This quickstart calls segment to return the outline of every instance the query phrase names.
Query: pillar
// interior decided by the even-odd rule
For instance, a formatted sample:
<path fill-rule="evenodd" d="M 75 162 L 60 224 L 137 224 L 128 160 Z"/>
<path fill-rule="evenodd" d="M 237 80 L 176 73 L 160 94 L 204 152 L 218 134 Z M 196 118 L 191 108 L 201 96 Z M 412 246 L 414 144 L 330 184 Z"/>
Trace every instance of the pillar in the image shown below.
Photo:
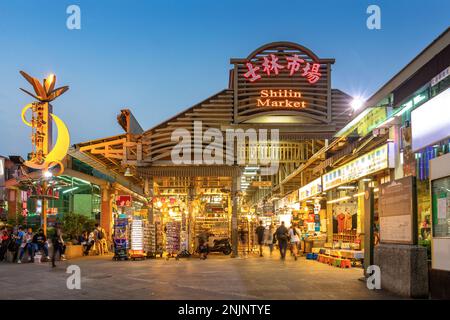
<path fill-rule="evenodd" d="M 374 255 L 374 234 L 373 230 L 374 218 L 374 197 L 373 188 L 369 186 L 365 181 L 363 191 L 364 189 L 364 195 L 358 202 L 358 206 L 361 200 L 362 207 L 361 205 L 363 216 L 362 220 L 363 224 L 362 229 L 364 233 L 361 244 L 364 249 L 364 274 L 366 275 L 367 268 L 371 265 L 373 265 Z"/>
<path fill-rule="evenodd" d="M 327 242 L 333 242 L 333 212 L 332 208 L 333 204 L 329 204 L 327 201 L 326 205 L 326 209 L 327 227 Z M 332 199 L 331 192 L 332 191 L 328 191 L 327 196 L 328 199 Z"/>
<path fill-rule="evenodd" d="M 7 198 L 8 204 L 8 220 L 15 220 L 16 222 L 18 211 L 18 191 L 15 189 L 7 189 L 8 193 L 7 196 L 9 197 Z"/>
<path fill-rule="evenodd" d="M 238 194 L 240 178 L 239 176 L 232 176 L 231 197 L 232 212 L 231 227 L 231 233 L 232 249 L 232 253 L 231 257 L 235 258 L 238 257 Z"/>
<path fill-rule="evenodd" d="M 112 216 L 113 212 L 112 211 L 112 206 L 113 208 L 112 202 L 114 198 L 112 195 L 115 191 L 105 186 L 101 187 L 102 197 L 101 206 L 100 225 L 106 232 L 107 240 L 108 238 L 109 240 L 112 235 L 113 218 Z"/>

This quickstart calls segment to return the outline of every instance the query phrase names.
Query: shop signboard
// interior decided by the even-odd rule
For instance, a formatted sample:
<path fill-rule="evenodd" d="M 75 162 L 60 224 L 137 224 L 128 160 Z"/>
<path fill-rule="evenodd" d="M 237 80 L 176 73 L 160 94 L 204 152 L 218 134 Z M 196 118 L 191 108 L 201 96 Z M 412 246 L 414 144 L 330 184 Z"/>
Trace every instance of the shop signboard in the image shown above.
<path fill-rule="evenodd" d="M 431 82 L 431 86 L 435 86 L 437 84 L 441 81 L 448 77 L 450 74 L 450 66 L 449 66 L 441 72 L 436 76 L 432 78 Z"/>
<path fill-rule="evenodd" d="M 4 193 L 5 187 L 5 158 L 1 157 L 0 158 L 0 201 L 6 200 L 5 199 L 5 191 Z"/>
<path fill-rule="evenodd" d="M 412 111 L 411 116 L 412 144 L 412 151 L 415 152 L 428 146 L 430 146 L 440 141 L 450 137 L 450 117 L 442 115 L 448 115 L 448 109 L 450 102 L 450 88 L 446 89 L 446 90 L 425 103 L 416 109 Z"/>
<path fill-rule="evenodd" d="M 414 212 L 416 209 L 414 192 L 415 188 L 414 177 L 410 176 L 381 185 L 380 189 L 379 208 L 380 232 L 380 239 L 381 243 L 414 244 L 415 239 L 414 234 L 415 225 Z"/>
<path fill-rule="evenodd" d="M 252 184 L 253 187 L 270 187 L 272 186 L 272 182 L 270 181 L 253 181 Z"/>
<path fill-rule="evenodd" d="M 116 197 L 116 205 L 120 207 L 130 207 L 132 203 L 132 199 L 130 195 L 120 195 Z"/>
<path fill-rule="evenodd" d="M 299 189 L 299 201 L 301 201 L 305 200 L 310 197 L 314 196 L 321 193 L 322 191 L 322 181 L 321 176 L 313 181 L 304 186 Z"/>
<path fill-rule="evenodd" d="M 392 147 L 392 143 L 388 143 L 371 151 L 340 167 L 326 174 L 322 177 L 324 191 L 331 189 L 338 186 L 352 181 L 377 172 L 384 169 L 389 168 L 393 161 L 389 157 L 394 153 L 389 151 Z"/>
<path fill-rule="evenodd" d="M 278 116 L 301 116 L 305 114 L 311 115 L 311 119 L 305 116 L 304 121 L 314 124 L 321 120 L 328 121 L 329 104 L 326 99 L 317 99 L 317 92 L 330 92 L 330 71 L 335 59 L 326 59 L 320 58 L 310 50 L 300 45 L 287 42 L 275 42 L 263 46 L 257 49 L 245 58 L 231 59 L 231 63 L 234 64 L 233 75 L 233 88 L 238 93 L 236 121 L 240 122 L 249 120 L 257 116 L 261 118 L 254 121 L 267 121 L 274 122 L 281 121 L 282 118 L 273 118 L 266 116 L 269 111 Z M 322 115 L 318 115 L 317 111 L 322 111 Z"/>

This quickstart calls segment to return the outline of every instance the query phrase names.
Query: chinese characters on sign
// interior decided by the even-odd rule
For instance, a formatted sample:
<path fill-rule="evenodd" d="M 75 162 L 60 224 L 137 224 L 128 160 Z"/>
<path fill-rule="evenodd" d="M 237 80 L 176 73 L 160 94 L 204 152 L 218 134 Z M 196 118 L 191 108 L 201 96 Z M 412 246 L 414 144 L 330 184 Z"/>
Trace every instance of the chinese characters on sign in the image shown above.
<path fill-rule="evenodd" d="M 311 197 L 318 194 L 322 193 L 322 180 L 320 176 L 319 178 L 318 178 L 299 189 L 299 201 L 302 201 Z"/>
<path fill-rule="evenodd" d="M 263 61 L 261 67 L 257 66 L 250 62 L 246 62 L 247 72 L 243 75 L 248 81 L 253 82 L 262 78 L 260 72 L 265 73 L 269 76 L 272 74 L 278 75 L 281 69 L 285 69 L 289 72 L 289 76 L 293 76 L 295 74 L 299 72 L 301 76 L 305 77 L 310 84 L 314 84 L 320 79 L 321 75 L 319 71 L 320 67 L 320 63 L 311 63 L 301 58 L 295 54 L 291 56 L 286 57 L 287 65 L 282 65 L 278 62 L 279 58 L 273 54 L 269 54 L 271 55 L 263 57 Z"/>
<path fill-rule="evenodd" d="M 350 162 L 328 173 L 323 176 L 323 190 L 325 191 L 343 184 L 363 177 L 389 167 L 389 152 L 388 143 L 361 156 Z"/>

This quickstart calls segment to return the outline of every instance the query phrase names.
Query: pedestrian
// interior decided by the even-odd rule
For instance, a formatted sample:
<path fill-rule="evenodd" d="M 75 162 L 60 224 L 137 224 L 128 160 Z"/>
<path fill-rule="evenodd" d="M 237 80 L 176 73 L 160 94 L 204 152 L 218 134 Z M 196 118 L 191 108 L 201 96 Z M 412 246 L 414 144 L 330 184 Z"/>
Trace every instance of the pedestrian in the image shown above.
<path fill-rule="evenodd" d="M 256 229 L 255 232 L 257 236 L 257 239 L 259 247 L 260 257 L 263 257 L 263 247 L 264 243 L 265 227 L 263 226 L 263 222 L 261 219 L 260 224 Z"/>
<path fill-rule="evenodd" d="M 18 260 L 19 249 L 21 248 L 24 238 L 25 233 L 23 230 L 22 226 L 18 226 L 18 227 L 12 235 L 13 245 L 11 245 L 9 249 L 13 254 L 13 262 L 17 262 L 20 263 L 22 262 Z"/>
<path fill-rule="evenodd" d="M 285 226 L 285 222 L 283 220 L 280 225 L 277 229 L 275 233 L 276 239 L 278 242 L 281 257 L 279 257 L 283 260 L 285 259 L 287 247 L 288 245 L 288 230 Z"/>
<path fill-rule="evenodd" d="M 26 233 L 24 233 L 23 240 L 20 246 L 19 256 L 19 260 L 17 261 L 20 265 L 26 250 L 28 253 L 28 262 L 34 262 L 34 249 L 32 241 L 34 236 L 32 229 L 33 228 L 28 228 Z"/>
<path fill-rule="evenodd" d="M 8 246 L 10 242 L 10 236 L 8 231 L 6 227 L 0 232 L 0 262 L 4 260 L 6 260 L 6 255 Z"/>
<path fill-rule="evenodd" d="M 49 256 L 47 239 L 44 233 L 43 229 L 39 229 L 37 233 L 34 236 L 32 241 L 34 248 L 34 253 L 35 253 L 42 250 L 47 260 L 47 261 L 51 261 Z"/>
<path fill-rule="evenodd" d="M 289 229 L 289 235 L 291 250 L 295 260 L 299 259 L 298 258 L 298 248 L 300 241 L 300 232 L 295 224 L 294 225 L 293 223 Z"/>
<path fill-rule="evenodd" d="M 62 261 L 66 260 L 64 255 L 65 251 L 65 246 L 63 238 L 63 233 L 60 225 L 59 224 L 55 226 L 55 231 L 52 238 L 53 251 L 52 258 L 52 267 L 56 267 L 55 260 L 57 252 L 58 252 Z"/>
<path fill-rule="evenodd" d="M 270 256 L 272 256 L 274 244 L 274 228 L 272 222 L 269 226 L 268 231 L 267 229 L 266 244 L 268 245 L 270 252 Z"/>
<path fill-rule="evenodd" d="M 103 255 L 104 251 L 104 245 L 105 237 L 104 230 L 100 227 L 99 223 L 95 224 L 94 235 L 95 241 L 95 245 L 97 252 L 99 255 Z"/>

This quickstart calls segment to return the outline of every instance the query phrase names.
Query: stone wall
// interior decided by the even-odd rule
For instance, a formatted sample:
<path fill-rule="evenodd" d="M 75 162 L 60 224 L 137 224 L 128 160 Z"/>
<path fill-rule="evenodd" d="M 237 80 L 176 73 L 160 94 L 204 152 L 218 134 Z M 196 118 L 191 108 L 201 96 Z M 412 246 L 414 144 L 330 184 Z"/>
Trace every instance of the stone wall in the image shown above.
<path fill-rule="evenodd" d="M 374 251 L 374 264 L 379 266 L 381 271 L 381 288 L 406 297 L 423 298 L 428 298 L 429 291 L 428 278 L 428 270 L 427 253 L 426 248 L 413 245 L 389 244 L 379 244 Z"/>

